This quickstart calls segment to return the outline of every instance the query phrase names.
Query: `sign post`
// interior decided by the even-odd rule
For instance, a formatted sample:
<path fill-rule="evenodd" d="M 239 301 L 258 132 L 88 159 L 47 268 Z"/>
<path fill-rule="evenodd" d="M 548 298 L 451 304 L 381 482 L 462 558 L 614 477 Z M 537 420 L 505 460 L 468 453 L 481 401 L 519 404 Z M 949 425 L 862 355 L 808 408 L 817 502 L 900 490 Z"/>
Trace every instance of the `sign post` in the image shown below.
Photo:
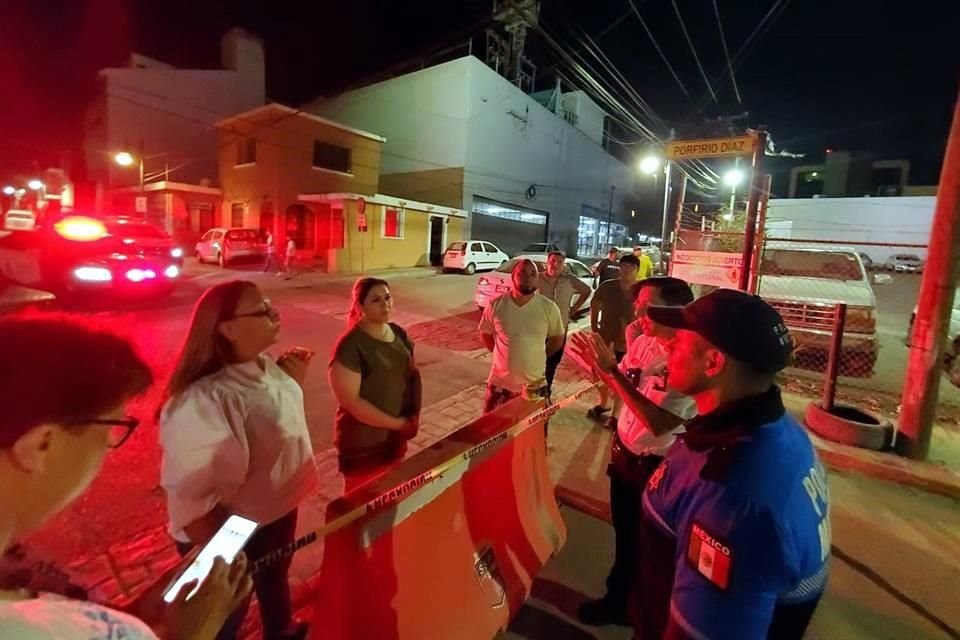
<path fill-rule="evenodd" d="M 745 156 L 756 153 L 759 141 L 758 136 L 750 134 L 736 137 L 679 141 L 670 142 L 666 145 L 664 155 L 667 160 L 686 160 L 704 158 Z"/>
<path fill-rule="evenodd" d="M 765 130 L 760 130 L 756 138 L 757 143 L 754 148 L 752 162 L 752 169 L 750 181 L 750 193 L 747 208 L 744 241 L 742 253 L 743 259 L 743 268 L 740 273 L 739 289 L 746 292 L 749 288 L 751 279 L 750 268 L 755 248 L 758 215 L 765 177 L 761 172 L 761 165 L 764 150 L 766 146 L 767 134 Z"/>

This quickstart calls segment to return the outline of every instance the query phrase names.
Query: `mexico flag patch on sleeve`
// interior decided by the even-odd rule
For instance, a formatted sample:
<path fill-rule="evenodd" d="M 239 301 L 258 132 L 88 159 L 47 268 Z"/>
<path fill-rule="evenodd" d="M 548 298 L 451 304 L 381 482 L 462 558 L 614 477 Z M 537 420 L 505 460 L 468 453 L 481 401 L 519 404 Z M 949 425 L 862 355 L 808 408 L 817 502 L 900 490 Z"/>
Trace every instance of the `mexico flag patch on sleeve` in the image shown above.
<path fill-rule="evenodd" d="M 694 522 L 690 531 L 687 555 L 687 560 L 695 570 L 721 590 L 726 590 L 728 586 L 732 561 L 732 550 L 708 532 L 698 523 Z"/>

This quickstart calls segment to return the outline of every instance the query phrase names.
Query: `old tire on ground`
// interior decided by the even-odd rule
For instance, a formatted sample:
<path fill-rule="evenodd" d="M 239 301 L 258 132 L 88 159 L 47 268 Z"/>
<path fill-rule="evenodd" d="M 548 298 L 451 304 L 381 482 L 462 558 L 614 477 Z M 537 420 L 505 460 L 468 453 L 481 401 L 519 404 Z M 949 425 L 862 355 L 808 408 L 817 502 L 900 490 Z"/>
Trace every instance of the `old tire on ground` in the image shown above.
<path fill-rule="evenodd" d="M 473 263 L 469 263 L 464 270 L 465 275 L 472 275 L 475 273 L 476 269 L 476 265 Z"/>
<path fill-rule="evenodd" d="M 821 407 L 818 402 L 811 402 L 806 409 L 804 420 L 808 428 L 818 435 L 828 440 L 842 444 L 878 451 L 888 449 L 892 443 L 893 433 L 893 424 L 887 419 L 848 404 L 835 403 L 832 413 L 828 412 Z"/>

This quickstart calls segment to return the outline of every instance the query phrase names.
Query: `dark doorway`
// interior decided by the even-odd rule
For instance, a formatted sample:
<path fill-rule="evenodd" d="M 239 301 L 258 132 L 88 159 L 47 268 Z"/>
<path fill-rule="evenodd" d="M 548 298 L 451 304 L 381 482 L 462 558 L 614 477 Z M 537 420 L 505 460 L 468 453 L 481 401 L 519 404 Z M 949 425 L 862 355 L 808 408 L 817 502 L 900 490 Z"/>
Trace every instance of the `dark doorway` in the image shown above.
<path fill-rule="evenodd" d="M 430 222 L 429 258 L 430 264 L 434 266 L 438 266 L 442 264 L 444 248 L 443 236 L 444 236 L 445 221 L 442 217 L 432 216 Z"/>
<path fill-rule="evenodd" d="M 286 211 L 285 232 L 287 238 L 293 238 L 298 250 L 315 250 L 316 224 L 314 213 L 311 209 L 303 205 L 297 204 L 289 206 Z"/>

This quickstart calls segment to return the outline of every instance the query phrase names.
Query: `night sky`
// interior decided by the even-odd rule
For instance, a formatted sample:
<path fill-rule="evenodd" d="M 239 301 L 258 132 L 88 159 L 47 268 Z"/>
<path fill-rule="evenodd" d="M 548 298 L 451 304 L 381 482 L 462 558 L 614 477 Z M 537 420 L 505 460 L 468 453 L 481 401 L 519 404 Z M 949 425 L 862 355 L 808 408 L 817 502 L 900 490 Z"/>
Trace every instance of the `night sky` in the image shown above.
<path fill-rule="evenodd" d="M 622 17 L 630 8 L 627 0 L 542 0 L 541 23 L 566 47 L 577 48 L 581 30 L 591 35 L 651 107 L 683 137 L 699 130 L 704 118 L 750 111 L 746 125 L 767 124 L 778 146 L 808 154 L 806 161 L 774 161 L 774 170 L 782 172 L 797 162 L 821 161 L 825 149 L 871 151 L 878 157 L 912 159 L 912 184 L 936 183 L 960 71 L 960 2 L 917 0 L 908 3 L 879 0 L 782 0 L 784 8 L 770 28 L 759 36 L 735 73 L 743 104 L 737 102 L 727 75 L 712 0 L 675 0 L 719 101 L 702 100 L 707 90 L 669 0 L 634 0 L 687 91 L 686 95 L 663 63 L 634 14 Z M 0 126 L 0 178 L 58 162 L 64 152 L 76 154 L 82 142 L 82 109 L 94 92 L 97 69 L 123 64 L 131 49 L 185 68 L 217 66 L 220 34 L 237 24 L 263 37 L 266 49 L 268 97 L 292 105 L 363 82 L 415 56 L 465 40 L 471 32 L 479 35 L 491 13 L 491 0 L 350 0 L 346 2 L 205 2 L 201 1 L 125 2 L 118 0 L 48 0 L 43 3 L 7 0 L 0 9 Z M 736 52 L 777 0 L 717 0 L 731 56 Z M 551 87 L 557 56 L 538 34 L 532 33 L 528 50 L 539 68 L 539 88 Z"/>

